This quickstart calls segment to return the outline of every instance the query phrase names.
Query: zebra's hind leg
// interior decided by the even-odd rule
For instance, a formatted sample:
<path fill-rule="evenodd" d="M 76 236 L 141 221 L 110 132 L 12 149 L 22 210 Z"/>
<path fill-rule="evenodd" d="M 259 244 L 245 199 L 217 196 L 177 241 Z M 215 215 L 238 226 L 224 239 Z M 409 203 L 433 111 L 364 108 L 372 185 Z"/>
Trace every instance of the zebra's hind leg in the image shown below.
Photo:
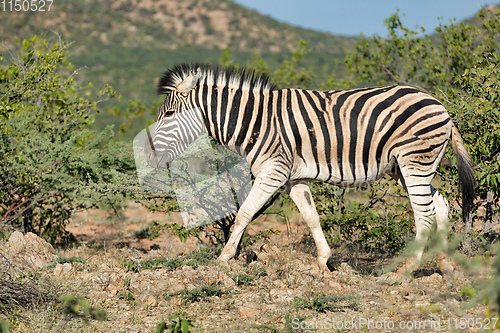
<path fill-rule="evenodd" d="M 414 256 L 407 258 L 403 266 L 396 271 L 400 273 L 412 272 L 419 266 L 429 234 L 432 225 L 436 219 L 436 213 L 430 183 L 432 179 L 433 173 L 425 177 L 415 176 L 410 168 L 402 170 L 398 169 L 391 176 L 407 191 L 414 215 L 416 232 L 415 241 L 415 246 L 412 250 Z"/>
<path fill-rule="evenodd" d="M 316 209 L 309 186 L 304 182 L 300 182 L 292 185 L 290 192 L 290 196 L 297 206 L 306 224 L 309 228 L 316 245 L 318 254 L 318 258 L 317 258 L 320 269 L 325 272 L 328 271 L 327 262 L 331 254 L 330 248 L 326 240 L 323 232 L 321 228 L 319 216 Z"/>
<path fill-rule="evenodd" d="M 416 177 L 408 174 L 406 179 L 398 168 L 395 173 L 391 175 L 408 193 L 414 214 L 415 218 L 416 232 L 416 247 L 413 258 L 409 258 L 405 264 L 397 272 L 402 273 L 415 270 L 420 263 L 432 224 L 436 222 L 437 239 L 440 243 L 437 249 L 438 253 L 435 257 L 438 263 L 439 268 L 443 274 L 449 275 L 453 272 L 453 268 L 449 263 L 447 257 L 447 237 L 449 217 L 449 206 L 448 201 L 429 183 L 432 179 L 433 172 L 427 173 L 428 177 Z M 410 183 L 406 183 L 408 178 Z"/>
<path fill-rule="evenodd" d="M 431 192 L 436 213 L 437 231 L 439 238 L 441 242 L 442 246 L 440 247 L 441 253 L 436 256 L 437 261 L 440 269 L 443 274 L 449 275 L 454 271 L 453 267 L 449 263 L 447 257 L 447 252 L 448 248 L 447 241 L 448 234 L 449 214 L 449 205 L 447 200 L 431 185 Z"/>

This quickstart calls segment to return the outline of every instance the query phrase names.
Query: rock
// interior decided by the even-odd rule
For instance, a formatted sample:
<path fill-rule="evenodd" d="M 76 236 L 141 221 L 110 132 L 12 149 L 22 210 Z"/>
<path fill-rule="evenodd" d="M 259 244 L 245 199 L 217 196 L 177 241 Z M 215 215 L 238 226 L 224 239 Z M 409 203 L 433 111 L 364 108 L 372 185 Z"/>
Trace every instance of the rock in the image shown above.
<path fill-rule="evenodd" d="M 151 301 L 151 297 L 155 298 L 157 302 L 163 295 L 177 292 L 184 289 L 192 289 L 198 287 L 192 284 L 185 283 L 183 276 L 184 271 L 181 270 L 174 272 L 170 277 L 164 269 L 155 271 L 145 270 L 138 274 L 134 274 L 130 276 L 130 282 L 127 289 L 135 296 L 137 300 L 148 305 Z M 124 282 L 119 281 L 118 285 L 124 286 Z M 109 287 L 110 291 L 116 287 Z"/>
<path fill-rule="evenodd" d="M 256 317 L 259 313 L 262 307 L 260 304 L 256 303 L 248 302 L 239 307 L 238 310 L 239 316 L 242 318 L 252 318 Z"/>
<path fill-rule="evenodd" d="M 271 298 L 273 301 L 282 302 L 289 302 L 293 301 L 294 298 L 303 296 L 303 292 L 299 290 L 294 289 L 290 289 L 286 288 L 288 289 L 274 289 L 270 290 L 269 294 Z"/>
<path fill-rule="evenodd" d="M 418 282 L 427 283 L 441 283 L 443 279 L 443 278 L 440 274 L 436 273 L 433 274 L 429 276 L 424 276 L 416 280 L 420 281 Z"/>
<path fill-rule="evenodd" d="M 158 271 L 145 271 L 135 275 L 130 279 L 129 290 L 139 301 L 143 302 L 147 302 L 148 296 L 157 296 L 163 292 L 157 288 L 156 281 L 160 279 L 161 277 Z"/>
<path fill-rule="evenodd" d="M 348 275 L 357 275 L 357 273 L 351 266 L 346 263 L 341 263 L 340 267 L 339 267 L 338 271 Z"/>
<path fill-rule="evenodd" d="M 48 265 L 53 260 L 57 258 L 51 245 L 44 240 L 33 233 L 29 232 L 23 236 L 22 232 L 16 231 L 9 237 L 6 250 L 8 254 L 12 259 L 13 262 L 20 267 L 31 269 L 41 268 Z"/>
<path fill-rule="evenodd" d="M 99 273 L 98 280 L 103 284 L 108 285 L 110 281 L 110 276 L 108 272 L 104 272 L 100 274 Z"/>
<path fill-rule="evenodd" d="M 261 252 L 257 253 L 257 259 L 262 262 L 263 262 L 267 265 L 268 264 L 270 255 L 268 253 L 264 252 Z"/>
<path fill-rule="evenodd" d="M 174 293 L 179 291 L 185 289 L 185 288 L 184 284 L 177 279 L 175 278 L 165 278 L 165 282 L 167 287 L 166 290 L 166 291 L 170 293 Z"/>
<path fill-rule="evenodd" d="M 196 271 L 198 279 L 203 282 L 204 285 L 221 285 L 227 288 L 231 288 L 236 286 L 235 281 L 231 278 L 224 272 L 216 269 L 214 267 L 200 266 Z"/>
<path fill-rule="evenodd" d="M 280 279 L 276 279 L 278 280 L 273 280 L 271 281 L 274 286 L 278 288 L 286 288 L 286 284 Z"/>
<path fill-rule="evenodd" d="M 332 289 L 337 290 L 341 290 L 343 289 L 341 284 L 335 281 L 329 280 L 328 282 L 327 280 L 328 286 Z"/>
<path fill-rule="evenodd" d="M 312 265 L 301 265 L 297 267 L 297 270 L 298 272 L 312 275 L 316 272 L 315 271 Z"/>
<path fill-rule="evenodd" d="M 10 236 L 8 242 L 8 251 L 11 253 L 16 253 L 21 251 L 25 248 L 24 236 L 21 232 L 17 231 L 14 231 Z"/>
<path fill-rule="evenodd" d="M 192 266 L 184 265 L 186 266 L 182 266 L 181 269 L 181 270 L 186 271 L 192 271 L 194 270 Z"/>
<path fill-rule="evenodd" d="M 269 264 L 269 259 L 272 257 L 276 258 L 280 253 L 281 252 L 277 246 L 275 245 L 269 246 L 271 245 L 265 244 L 259 249 L 261 250 L 257 253 L 257 257 L 259 261 L 263 261 L 266 265 Z"/>
<path fill-rule="evenodd" d="M 125 280 L 124 275 L 123 273 L 112 272 L 109 276 L 109 284 L 108 284 L 106 289 L 115 295 L 119 294 L 125 284 Z"/>
<path fill-rule="evenodd" d="M 398 285 L 403 284 L 408 282 L 407 278 L 398 274 L 393 272 L 389 272 L 380 276 L 377 280 L 378 285 L 379 284 L 396 285 Z"/>
<path fill-rule="evenodd" d="M 66 277 L 72 274 L 74 271 L 73 267 L 71 263 L 67 263 L 61 264 L 58 263 L 54 269 L 54 273 L 53 271 L 54 276 L 59 277 Z"/>
<path fill-rule="evenodd" d="M 430 302 L 426 300 L 421 300 L 423 301 L 416 301 L 414 304 L 415 307 L 419 307 L 426 308 L 429 306 L 430 306 Z"/>
<path fill-rule="evenodd" d="M 24 239 L 25 247 L 26 251 L 30 251 L 35 252 L 40 254 L 53 255 L 54 250 L 52 246 L 47 242 L 35 234 L 30 232 L 29 232 L 24 235 Z"/>

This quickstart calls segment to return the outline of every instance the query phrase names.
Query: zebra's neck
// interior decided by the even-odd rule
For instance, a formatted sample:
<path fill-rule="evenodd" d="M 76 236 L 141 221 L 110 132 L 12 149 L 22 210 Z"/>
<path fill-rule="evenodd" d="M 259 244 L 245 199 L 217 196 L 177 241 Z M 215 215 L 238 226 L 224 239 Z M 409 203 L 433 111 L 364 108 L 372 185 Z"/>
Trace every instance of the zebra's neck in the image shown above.
<path fill-rule="evenodd" d="M 219 87 L 212 85 L 204 85 L 199 88 L 198 97 L 198 105 L 203 111 L 203 116 L 208 135 L 209 135 L 222 145 L 227 146 L 242 155 L 247 155 L 252 149 L 254 145 L 262 134 L 263 127 L 270 122 L 272 117 L 269 113 L 270 91 L 259 91 L 225 87 Z"/>

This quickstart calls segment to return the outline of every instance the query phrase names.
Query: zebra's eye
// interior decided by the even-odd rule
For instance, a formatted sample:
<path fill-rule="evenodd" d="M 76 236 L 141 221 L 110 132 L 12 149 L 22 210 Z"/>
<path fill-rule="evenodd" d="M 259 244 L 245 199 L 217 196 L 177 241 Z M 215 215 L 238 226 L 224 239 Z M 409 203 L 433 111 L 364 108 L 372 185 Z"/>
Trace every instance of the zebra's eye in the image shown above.
<path fill-rule="evenodd" d="M 168 117 L 172 116 L 175 112 L 175 110 L 167 110 L 164 115 L 164 116 Z"/>

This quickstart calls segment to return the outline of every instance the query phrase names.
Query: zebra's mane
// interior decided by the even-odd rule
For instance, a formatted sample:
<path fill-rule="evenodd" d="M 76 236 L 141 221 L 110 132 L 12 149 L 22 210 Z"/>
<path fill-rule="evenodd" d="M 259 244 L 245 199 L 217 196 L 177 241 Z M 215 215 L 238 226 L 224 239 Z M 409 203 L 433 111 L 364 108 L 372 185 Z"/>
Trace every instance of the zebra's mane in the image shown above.
<path fill-rule="evenodd" d="M 159 81 L 157 90 L 158 94 L 165 94 L 175 90 L 176 86 L 199 68 L 201 73 L 200 83 L 220 87 L 239 88 L 244 90 L 271 91 L 277 89 L 276 85 L 272 83 L 268 75 L 264 74 L 258 74 L 254 71 L 243 68 L 241 69 L 233 66 L 227 67 L 222 67 L 218 65 L 204 64 L 179 64 L 165 72 Z"/>

